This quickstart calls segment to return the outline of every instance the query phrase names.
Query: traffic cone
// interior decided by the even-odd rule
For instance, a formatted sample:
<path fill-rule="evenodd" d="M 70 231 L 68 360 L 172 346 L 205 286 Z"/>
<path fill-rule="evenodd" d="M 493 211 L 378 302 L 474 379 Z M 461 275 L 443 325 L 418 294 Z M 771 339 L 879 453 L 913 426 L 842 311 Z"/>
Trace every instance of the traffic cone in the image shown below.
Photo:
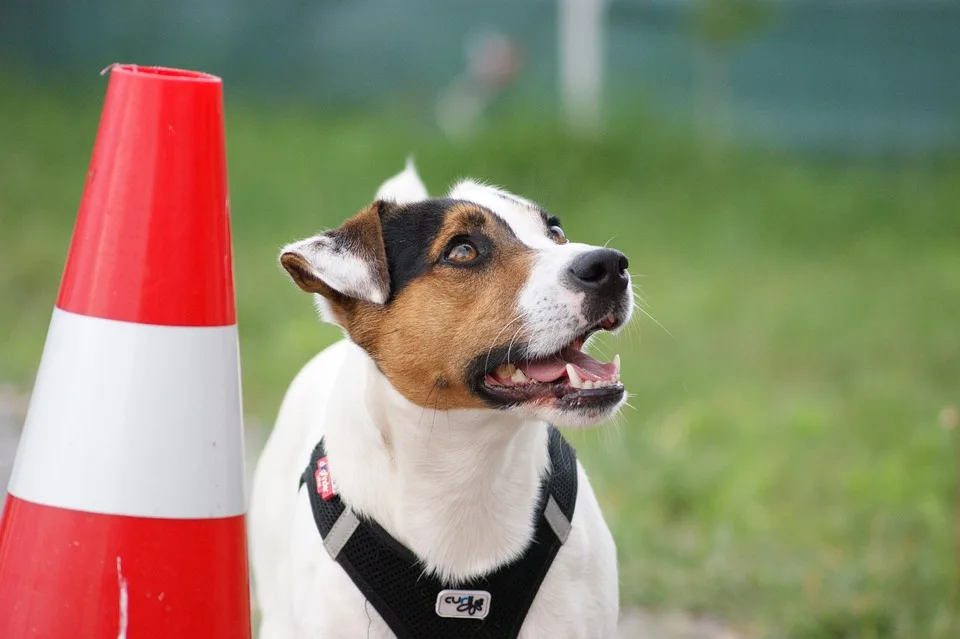
<path fill-rule="evenodd" d="M 246 545 L 242 423 L 225 158 L 222 83 L 216 76 L 180 70 L 115 64 L 111 72 L 99 128 L 74 233 L 8 490 L 0 531 L 0 637 L 67 639 L 243 639 L 251 637 Z"/>

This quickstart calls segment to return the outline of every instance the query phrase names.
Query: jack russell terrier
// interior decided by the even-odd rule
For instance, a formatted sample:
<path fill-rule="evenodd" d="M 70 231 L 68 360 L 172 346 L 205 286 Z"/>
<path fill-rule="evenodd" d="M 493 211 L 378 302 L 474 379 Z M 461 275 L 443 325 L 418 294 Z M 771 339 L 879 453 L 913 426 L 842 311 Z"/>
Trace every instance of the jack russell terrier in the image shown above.
<path fill-rule="evenodd" d="M 628 322 L 634 307 L 627 258 L 619 251 L 568 241 L 557 219 L 535 203 L 473 180 L 458 182 L 445 198 L 430 198 L 411 160 L 404 170 L 381 185 L 374 202 L 338 228 L 283 247 L 279 261 L 300 288 L 312 294 L 322 318 L 343 328 L 347 338 L 316 355 L 292 381 L 253 478 L 250 513 L 253 577 L 261 612 L 260 639 L 407 638 L 607 638 L 615 636 L 618 616 L 618 580 L 615 545 L 582 466 L 554 426 L 590 427 L 614 415 L 625 401 L 618 356 L 604 364 L 583 352 L 584 343 L 597 331 L 616 331 Z"/>

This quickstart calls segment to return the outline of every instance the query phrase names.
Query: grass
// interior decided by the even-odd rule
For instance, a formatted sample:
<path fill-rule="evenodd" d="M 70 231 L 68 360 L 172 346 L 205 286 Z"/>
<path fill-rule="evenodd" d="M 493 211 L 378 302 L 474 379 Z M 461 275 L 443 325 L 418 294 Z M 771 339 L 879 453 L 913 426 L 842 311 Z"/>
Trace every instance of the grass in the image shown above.
<path fill-rule="evenodd" d="M 256 107 L 228 101 L 228 141 L 245 402 L 248 412 L 270 421 L 289 378 L 310 355 L 339 336 L 314 318 L 308 301 L 274 266 L 278 246 L 338 222 L 367 203 L 377 185 L 414 151 L 427 184 L 437 191 L 460 174 L 477 175 L 539 200 L 563 216 L 569 237 L 594 243 L 608 242 L 626 252 L 660 327 L 644 316 L 621 338 L 601 340 L 598 350 L 621 353 L 632 406 L 616 426 L 570 435 L 580 451 L 619 544 L 623 604 L 685 609 L 720 616 L 761 636 L 806 639 L 945 639 L 960 635 L 954 528 L 959 440 L 944 409 L 960 402 L 960 162 L 949 160 L 872 165 L 795 158 L 727 149 L 707 156 L 698 145 L 643 118 L 613 122 L 602 140 L 572 141 L 558 132 L 549 118 L 507 115 L 469 145 L 451 145 L 401 107 L 393 113 L 317 113 L 305 107 Z M 29 387 L 39 358 L 97 125 L 101 96 L 33 89 L 0 79 L 0 378 Z"/>

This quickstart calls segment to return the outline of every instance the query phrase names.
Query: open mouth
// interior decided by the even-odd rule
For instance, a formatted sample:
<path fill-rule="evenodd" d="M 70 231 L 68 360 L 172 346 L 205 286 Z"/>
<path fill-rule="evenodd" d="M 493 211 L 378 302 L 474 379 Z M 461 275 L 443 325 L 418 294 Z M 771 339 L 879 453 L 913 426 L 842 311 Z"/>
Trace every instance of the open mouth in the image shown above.
<path fill-rule="evenodd" d="M 609 362 L 603 362 L 583 352 L 583 345 L 595 331 L 613 329 L 620 322 L 615 318 L 608 316 L 552 355 L 530 359 L 524 359 L 500 364 L 485 374 L 482 386 L 487 395 L 502 403 L 513 405 L 554 401 L 562 408 L 601 408 L 618 403 L 624 394 L 624 388 L 620 380 L 620 358 L 618 354 Z"/>

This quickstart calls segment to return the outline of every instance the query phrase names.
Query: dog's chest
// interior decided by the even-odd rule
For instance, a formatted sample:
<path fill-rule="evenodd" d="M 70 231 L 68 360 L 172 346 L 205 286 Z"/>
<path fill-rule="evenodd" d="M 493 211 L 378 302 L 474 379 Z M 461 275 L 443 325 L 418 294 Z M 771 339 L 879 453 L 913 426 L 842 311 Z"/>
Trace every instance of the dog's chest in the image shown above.
<path fill-rule="evenodd" d="M 574 525 L 568 539 L 558 553 L 529 611 L 519 636 L 523 639 L 532 639 L 536 637 L 601 638 L 610 636 L 616 619 L 617 598 L 615 552 L 609 532 L 601 518 L 593 495 L 578 496 Z M 317 531 L 307 499 L 302 496 L 298 504 L 289 560 L 293 615 L 298 637 L 351 638 L 359 637 L 390 638 L 394 636 L 372 605 L 368 603 L 341 567 L 330 558 Z M 466 628 L 477 621 L 467 618 L 462 621 Z M 495 592 L 490 606 L 497 605 Z"/>
<path fill-rule="evenodd" d="M 293 546 L 299 560 L 292 566 L 293 610 L 299 637 L 350 638 L 362 637 L 393 638 L 393 634 L 374 609 L 364 598 L 340 566 L 330 559 L 312 525 L 307 512 L 305 525 L 298 524 Z M 568 544 L 560 551 L 527 616 L 520 637 L 526 639 L 541 637 L 598 638 L 608 636 L 602 632 L 610 615 L 609 587 L 603 583 L 605 575 L 616 569 L 610 565 L 611 559 L 594 550 L 587 549 L 579 535 L 571 534 Z M 469 619 L 463 619 L 464 624 L 477 623 Z M 614 590 L 614 616 L 616 595 Z"/>

